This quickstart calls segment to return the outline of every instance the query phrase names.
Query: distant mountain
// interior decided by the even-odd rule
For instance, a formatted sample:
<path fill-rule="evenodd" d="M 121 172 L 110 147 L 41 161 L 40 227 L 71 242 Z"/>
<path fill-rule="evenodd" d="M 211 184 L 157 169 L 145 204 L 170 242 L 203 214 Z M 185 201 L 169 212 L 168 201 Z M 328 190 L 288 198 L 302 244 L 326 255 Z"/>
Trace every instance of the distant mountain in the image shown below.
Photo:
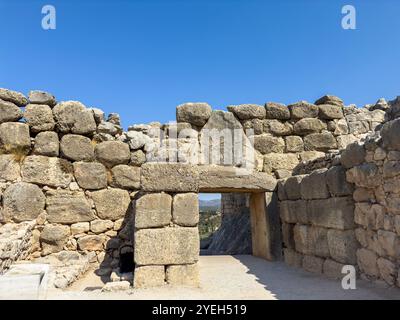
<path fill-rule="evenodd" d="M 211 210 L 220 210 L 221 204 L 221 199 L 212 199 L 210 200 L 199 200 L 199 204 L 200 210 L 204 211 Z"/>

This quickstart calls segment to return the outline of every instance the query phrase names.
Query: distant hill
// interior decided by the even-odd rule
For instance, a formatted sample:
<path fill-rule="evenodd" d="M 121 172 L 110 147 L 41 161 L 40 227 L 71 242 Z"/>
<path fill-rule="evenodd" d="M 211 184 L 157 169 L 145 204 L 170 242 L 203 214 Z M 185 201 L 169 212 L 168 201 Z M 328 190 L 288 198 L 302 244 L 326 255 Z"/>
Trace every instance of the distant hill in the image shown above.
<path fill-rule="evenodd" d="M 199 206 L 201 211 L 207 211 L 211 210 L 213 211 L 220 210 L 221 204 L 221 199 L 213 199 L 209 200 L 199 200 Z"/>

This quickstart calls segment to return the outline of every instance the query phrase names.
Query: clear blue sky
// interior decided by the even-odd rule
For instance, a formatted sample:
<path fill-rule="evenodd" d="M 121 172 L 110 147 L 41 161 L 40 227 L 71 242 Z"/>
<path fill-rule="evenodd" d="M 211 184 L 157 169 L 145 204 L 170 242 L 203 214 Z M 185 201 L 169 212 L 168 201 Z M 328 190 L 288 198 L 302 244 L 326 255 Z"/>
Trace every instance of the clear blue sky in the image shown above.
<path fill-rule="evenodd" d="M 400 0 L 350 0 L 346 1 L 324 0 L 283 0 L 277 1 L 201 0 L 76 1 L 72 0 L 0 0 L 1 47 L 0 52 L 0 87 L 10 88 L 27 93 L 31 89 L 49 90 L 60 100 L 78 99 L 88 106 L 97 106 L 108 112 L 117 112 L 121 114 L 124 126 L 156 120 L 167 122 L 175 119 L 175 106 L 186 101 L 206 101 L 214 108 L 223 108 L 229 104 L 277 102 L 289 103 L 301 100 L 313 101 L 323 94 L 330 93 L 342 97 L 347 104 L 354 103 L 361 105 L 374 102 L 381 97 L 391 99 L 400 93 L 400 18 Z M 45 31 L 41 28 L 41 7 L 46 4 L 55 5 L 57 12 L 57 30 Z M 341 25 L 341 7 L 346 4 L 353 4 L 357 10 L 357 30 L 342 30 Z"/>

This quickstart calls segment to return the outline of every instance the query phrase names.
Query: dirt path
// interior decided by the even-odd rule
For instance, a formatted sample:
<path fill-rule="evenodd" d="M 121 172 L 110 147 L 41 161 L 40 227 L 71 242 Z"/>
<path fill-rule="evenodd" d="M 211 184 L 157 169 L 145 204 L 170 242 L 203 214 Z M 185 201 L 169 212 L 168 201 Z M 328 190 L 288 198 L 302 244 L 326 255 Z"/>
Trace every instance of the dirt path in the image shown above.
<path fill-rule="evenodd" d="M 125 292 L 109 293 L 102 293 L 100 289 L 104 283 L 92 272 L 88 272 L 83 278 L 79 280 L 68 290 L 51 290 L 48 295 L 48 299 L 177 299 L 266 299 L 270 300 L 279 299 L 333 299 L 337 300 L 348 299 L 400 299 L 400 289 L 378 286 L 362 280 L 357 280 L 357 290 L 342 290 L 340 281 L 331 280 L 297 269 L 288 266 L 281 262 L 270 262 L 251 256 L 201 256 L 200 261 L 200 270 L 201 284 L 200 288 L 179 288 L 167 286 L 161 288 L 141 289 L 130 290 Z"/>

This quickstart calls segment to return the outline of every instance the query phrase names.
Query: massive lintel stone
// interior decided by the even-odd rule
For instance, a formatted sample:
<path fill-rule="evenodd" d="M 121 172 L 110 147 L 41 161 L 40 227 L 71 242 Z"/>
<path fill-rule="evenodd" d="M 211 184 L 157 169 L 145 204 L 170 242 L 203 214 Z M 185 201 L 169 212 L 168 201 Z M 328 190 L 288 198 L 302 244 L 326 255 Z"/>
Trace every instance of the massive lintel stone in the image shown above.
<path fill-rule="evenodd" d="M 20 176 L 20 166 L 19 164 L 16 160 L 14 155 L 0 155 L 0 179 L 8 180 L 9 181 L 13 181 L 17 180 Z"/>
<path fill-rule="evenodd" d="M 95 150 L 95 154 L 98 161 L 102 163 L 107 167 L 111 168 L 116 165 L 123 164 L 128 164 L 130 157 L 130 152 L 129 145 L 120 141 L 106 141 L 96 145 Z"/>
<path fill-rule="evenodd" d="M 199 188 L 199 174 L 197 166 L 188 164 L 170 163 L 147 163 L 141 166 L 141 179 L 142 189 L 145 191 L 186 192 L 198 192 Z"/>
<path fill-rule="evenodd" d="M 161 227 L 169 225 L 171 221 L 171 209 L 172 199 L 171 195 L 163 193 L 157 193 L 153 194 L 148 194 L 144 195 L 135 201 L 135 228 L 140 229 L 146 228 Z"/>
<path fill-rule="evenodd" d="M 251 171 L 241 168 L 218 166 L 211 165 L 209 166 L 199 166 L 199 187 L 201 192 L 251 192 L 274 191 L 277 183 L 275 178 L 273 178 L 269 173 Z"/>
<path fill-rule="evenodd" d="M 55 97 L 51 94 L 47 92 L 36 90 L 32 91 L 30 91 L 28 96 L 30 104 L 36 104 L 47 105 L 51 107 L 55 106 L 56 105 L 56 101 Z"/>
<path fill-rule="evenodd" d="M 198 195 L 195 193 L 179 193 L 174 196 L 172 206 L 172 219 L 174 223 L 183 226 L 196 226 L 199 221 L 199 206 Z"/>
<path fill-rule="evenodd" d="M 252 104 L 244 104 L 242 105 L 235 105 L 229 106 L 227 107 L 228 111 L 232 112 L 233 113 L 241 120 L 247 120 L 255 118 L 260 119 L 264 119 L 266 116 L 266 111 L 264 107 L 260 105 Z"/>
<path fill-rule="evenodd" d="M 94 149 L 90 139 L 86 137 L 80 135 L 72 134 L 67 134 L 62 137 L 60 143 L 60 147 L 61 155 L 66 158 L 73 161 L 88 161 L 93 160 L 94 156 Z"/>
<path fill-rule="evenodd" d="M 4 212 L 5 216 L 10 218 L 17 222 L 33 220 L 37 218 L 43 211 L 45 207 L 45 197 L 40 188 L 33 184 L 23 182 L 19 182 L 11 185 L 6 189 L 3 195 L 4 208 Z"/>
<path fill-rule="evenodd" d="M 95 218 L 90 205 L 83 192 L 72 192 L 64 190 L 56 190 L 54 191 L 49 191 L 46 195 L 46 202 L 47 220 L 52 223 L 71 224 L 79 222 L 85 222 L 94 220 Z"/>
<path fill-rule="evenodd" d="M 197 262 L 199 253 L 199 237 L 198 228 L 194 227 L 167 227 L 165 228 L 142 229 L 135 231 L 134 244 L 134 257 L 136 265 L 164 265 L 191 264 Z"/>
<path fill-rule="evenodd" d="M 28 154 L 31 146 L 29 130 L 29 126 L 23 123 L 15 122 L 8 122 L 0 124 L 0 146 L 3 151 L 9 153 Z"/>
<path fill-rule="evenodd" d="M 309 201 L 307 206 L 308 210 L 309 218 L 312 225 L 343 230 L 350 229 L 354 227 L 354 200 L 350 197 L 341 197 L 337 198 L 332 198 L 321 200 L 317 200 Z"/>
<path fill-rule="evenodd" d="M 192 124 L 196 126 L 203 126 L 211 116 L 212 110 L 210 106 L 206 103 L 184 103 L 186 104 L 179 105 L 176 110 L 176 114 L 177 122 L 186 122 Z"/>
<path fill-rule="evenodd" d="M 73 172 L 73 168 L 70 162 L 66 160 L 58 158 L 53 157 L 37 156 L 27 156 L 24 161 L 21 168 L 21 172 L 23 181 L 29 182 L 41 185 L 46 185 L 54 187 L 61 187 L 66 188 L 72 180 Z"/>
<path fill-rule="evenodd" d="M 129 210 L 131 200 L 128 191 L 114 188 L 109 188 L 111 189 L 107 189 L 96 191 L 91 193 L 94 201 L 98 216 L 102 219 L 116 220 L 125 217 Z"/>
<path fill-rule="evenodd" d="M 21 107 L 27 105 L 28 103 L 28 101 L 26 97 L 22 94 L 18 92 L 2 88 L 0 88 L 0 99 L 11 102 Z"/>
<path fill-rule="evenodd" d="M 23 112 L 21 110 L 18 106 L 11 102 L 0 99 L 0 123 L 7 122 L 11 122 L 18 121 L 23 116 Z"/>
<path fill-rule="evenodd" d="M 107 187 L 107 174 L 105 166 L 103 164 L 94 162 L 76 162 L 73 164 L 74 170 L 74 174 L 77 182 L 81 188 L 85 189 L 92 190 L 102 189 Z"/>
<path fill-rule="evenodd" d="M 56 105 L 53 110 L 54 117 L 56 121 L 56 127 L 60 132 L 65 133 L 85 134 L 93 134 L 96 130 L 96 123 L 94 119 L 93 112 L 90 110 L 85 108 L 83 104 L 77 101 L 67 101 L 65 102 L 61 102 Z"/>
<path fill-rule="evenodd" d="M 50 131 L 54 129 L 55 123 L 52 112 L 51 108 L 47 105 L 40 105 L 30 104 L 25 107 L 24 117 L 32 132 L 36 133 L 43 131 Z"/>

